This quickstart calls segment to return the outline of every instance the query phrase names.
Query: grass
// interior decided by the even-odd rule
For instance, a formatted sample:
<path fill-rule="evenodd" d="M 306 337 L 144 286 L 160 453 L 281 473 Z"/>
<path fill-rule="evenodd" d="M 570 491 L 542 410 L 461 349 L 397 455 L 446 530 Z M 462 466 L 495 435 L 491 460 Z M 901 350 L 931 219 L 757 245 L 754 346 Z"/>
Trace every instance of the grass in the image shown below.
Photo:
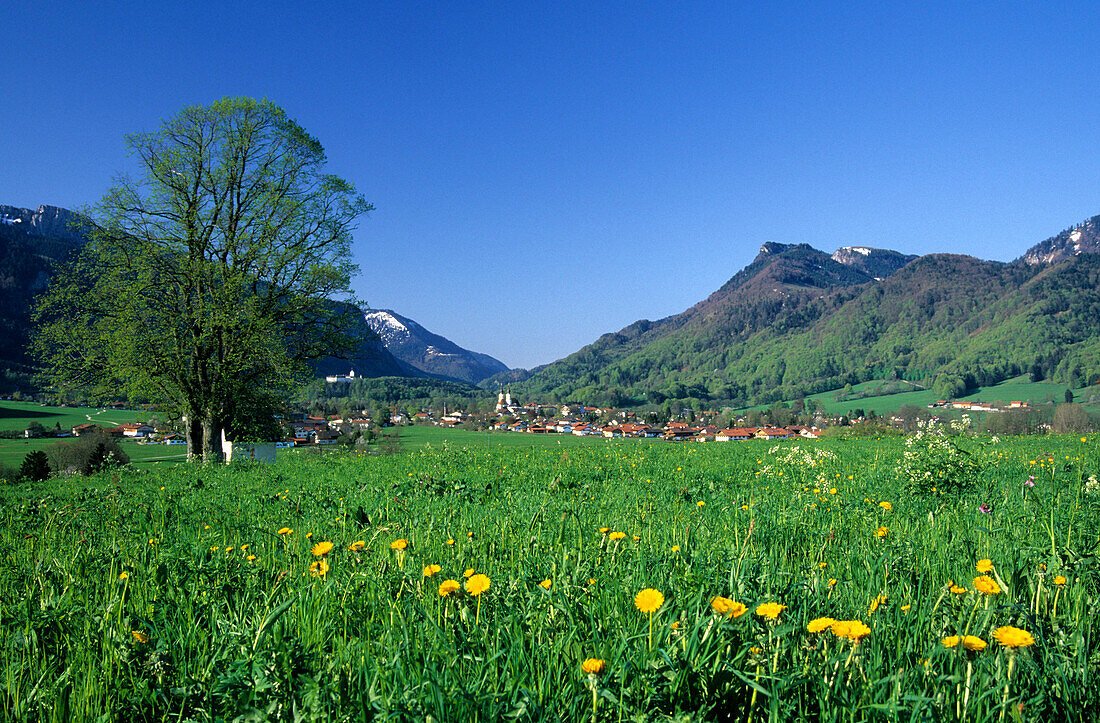
<path fill-rule="evenodd" d="M 1100 585 L 1094 560 L 1100 546 L 1100 496 L 1085 489 L 1100 467 L 1097 438 L 960 439 L 968 454 L 958 468 L 935 456 L 907 460 L 902 440 L 827 440 L 778 444 L 679 445 L 597 440 L 505 446 L 536 435 L 485 435 L 413 428 L 400 455 L 290 454 L 269 466 L 166 466 L 0 489 L 0 716 L 10 720 L 295 720 L 705 720 L 1016 720 L 1019 705 L 1030 720 L 1088 720 L 1099 694 L 1100 650 L 1093 614 Z M 948 494 L 905 487 L 902 473 L 908 469 L 950 472 L 973 480 L 973 487 Z M 806 626 L 821 616 L 860 622 L 870 631 L 857 642 Z M 995 631 L 1005 626 L 1027 629 L 1036 644 L 1015 650 L 995 641 Z M 989 644 L 981 653 L 943 646 L 942 638 L 965 633 Z M 999 593 L 977 592 L 977 565 L 989 558 Z M 635 599 L 645 589 L 659 590 L 664 602 L 647 614 Z M 487 575 L 489 589 L 461 594 L 467 572 Z M 771 620 L 756 612 L 766 602 L 786 606 Z M 439 594 L 444 580 L 456 581 L 460 594 Z"/>

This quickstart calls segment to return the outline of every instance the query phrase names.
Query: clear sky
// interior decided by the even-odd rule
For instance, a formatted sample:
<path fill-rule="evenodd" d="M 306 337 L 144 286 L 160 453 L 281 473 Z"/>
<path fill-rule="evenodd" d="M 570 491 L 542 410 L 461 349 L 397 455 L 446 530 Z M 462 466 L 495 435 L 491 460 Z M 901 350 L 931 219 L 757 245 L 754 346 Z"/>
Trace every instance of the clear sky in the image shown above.
<path fill-rule="evenodd" d="M 0 203 L 33 208 L 42 203 L 74 208 L 97 201 L 127 164 L 123 135 L 152 129 L 183 107 L 233 95 L 270 98 L 324 144 L 331 171 L 348 179 L 377 207 L 355 232 L 359 295 L 376 308 L 391 308 L 468 348 L 493 355 L 512 367 L 548 363 L 640 318 L 658 319 L 700 301 L 752 260 L 763 242 L 807 243 L 828 252 L 845 245 L 870 245 L 908 253 L 955 252 L 1008 261 L 1036 243 L 1100 212 L 1099 3 L 933 2 L 894 3 L 630 2 L 27 2 L 7 0 L 0 11 Z"/>

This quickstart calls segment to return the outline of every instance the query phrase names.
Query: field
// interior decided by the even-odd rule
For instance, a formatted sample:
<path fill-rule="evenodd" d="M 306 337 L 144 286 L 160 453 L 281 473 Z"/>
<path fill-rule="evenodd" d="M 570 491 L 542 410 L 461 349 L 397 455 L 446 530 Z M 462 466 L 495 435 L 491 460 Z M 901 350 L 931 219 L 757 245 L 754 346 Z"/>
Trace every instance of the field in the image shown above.
<path fill-rule="evenodd" d="M 450 432 L 409 432 L 398 455 L 289 454 L 270 466 L 163 465 L 24 486 L 0 486 L 0 715 L 6 720 L 777 720 L 1093 720 L 1100 695 L 1097 607 L 1100 498 L 1090 477 L 1100 472 L 1100 438 L 1044 437 L 997 440 L 923 433 L 908 446 L 900 438 L 683 445 Z"/>

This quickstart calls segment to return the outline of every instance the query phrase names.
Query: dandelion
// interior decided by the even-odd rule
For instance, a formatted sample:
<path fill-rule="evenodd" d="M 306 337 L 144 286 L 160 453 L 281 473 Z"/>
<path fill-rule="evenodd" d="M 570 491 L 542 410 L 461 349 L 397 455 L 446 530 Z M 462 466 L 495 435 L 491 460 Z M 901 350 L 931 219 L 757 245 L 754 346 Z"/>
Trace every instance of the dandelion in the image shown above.
<path fill-rule="evenodd" d="M 119 581 L 123 581 L 127 580 L 129 576 L 128 572 L 124 571 L 123 571 L 119 573 L 118 578 Z"/>
<path fill-rule="evenodd" d="M 888 527 L 881 526 L 876 530 L 875 534 L 877 538 L 885 538 L 889 533 Z"/>
<path fill-rule="evenodd" d="M 605 668 L 605 663 L 604 659 L 591 658 L 584 660 L 581 666 L 584 673 L 595 676 L 601 674 Z"/>
<path fill-rule="evenodd" d="M 552 584 L 551 580 L 548 578 L 539 583 L 539 586 L 546 590 L 550 589 Z"/>
<path fill-rule="evenodd" d="M 649 616 L 649 650 L 652 651 L 652 628 L 653 614 L 663 605 L 665 598 L 661 592 L 653 588 L 647 588 L 642 590 L 635 596 L 634 603 L 636 608 Z"/>
<path fill-rule="evenodd" d="M 900 611 L 907 613 L 911 608 L 911 604 L 907 604 L 900 607 Z"/>
<path fill-rule="evenodd" d="M 741 510 L 743 511 L 747 511 L 749 508 L 750 507 L 746 504 L 744 504 L 741 506 Z"/>
<path fill-rule="evenodd" d="M 606 535 L 610 530 L 610 528 L 608 527 L 599 527 L 599 532 Z"/>
<path fill-rule="evenodd" d="M 976 564 L 976 571 L 983 573 L 988 573 L 993 569 L 993 565 L 991 559 L 980 559 Z"/>
<path fill-rule="evenodd" d="M 438 590 L 439 595 L 442 597 L 458 594 L 461 590 L 461 585 L 457 580 L 448 579 L 440 583 Z"/>
<path fill-rule="evenodd" d="M 1067 584 L 1067 580 L 1064 576 L 1060 576 L 1060 575 L 1055 577 L 1053 581 L 1056 586 L 1063 586 Z"/>
<path fill-rule="evenodd" d="M 284 526 L 277 531 L 277 535 L 289 535 L 294 531 L 290 528 Z"/>
<path fill-rule="evenodd" d="M 148 644 L 149 640 L 148 636 L 140 631 L 132 630 L 132 636 L 138 643 L 143 644 Z"/>
<path fill-rule="evenodd" d="M 671 552 L 673 553 L 677 553 L 681 550 L 679 545 L 673 545 L 671 548 Z"/>
<path fill-rule="evenodd" d="M 608 539 L 613 541 L 621 539 L 625 537 L 625 533 L 620 531 L 610 533 Z"/>
<path fill-rule="evenodd" d="M 448 538 L 445 543 L 449 546 L 454 546 L 455 542 L 454 538 Z"/>
<path fill-rule="evenodd" d="M 484 574 L 477 574 L 469 577 L 466 583 L 466 592 L 472 596 L 477 597 L 479 596 L 490 587 L 491 580 Z"/>
<path fill-rule="evenodd" d="M 964 587 L 960 587 L 951 582 L 950 588 L 950 592 L 957 595 L 961 595 L 966 593 L 969 591 Z"/>
<path fill-rule="evenodd" d="M 399 551 L 405 550 L 408 546 L 408 541 L 404 539 L 397 539 L 390 543 L 390 547 L 392 550 Z"/>
<path fill-rule="evenodd" d="M 234 550 L 234 547 L 232 546 L 228 546 L 223 550 L 226 552 L 230 552 Z"/>
<path fill-rule="evenodd" d="M 365 541 L 360 540 L 351 544 L 348 548 L 349 551 L 356 552 L 362 551 L 365 547 Z"/>
<path fill-rule="evenodd" d="M 641 537 L 638 535 L 634 535 L 632 539 L 633 539 L 634 542 L 637 542 L 641 540 Z"/>
<path fill-rule="evenodd" d="M 306 538 L 308 539 L 312 539 L 313 535 L 312 531 L 308 533 L 306 533 Z"/>
<path fill-rule="evenodd" d="M 706 502 L 701 500 L 696 503 L 697 505 L 697 507 L 704 507 L 706 504 Z"/>
<path fill-rule="evenodd" d="M 953 648 L 957 646 L 961 643 L 966 650 L 974 652 L 979 652 L 983 650 L 987 647 L 987 642 L 978 637 L 970 635 L 956 636 L 943 637 L 942 644 L 948 648 Z"/>
<path fill-rule="evenodd" d="M 850 621 L 835 621 L 831 627 L 832 632 L 836 637 L 850 639 L 853 643 L 857 643 L 863 638 L 871 633 L 870 628 L 860 621 L 856 620 Z"/>
<path fill-rule="evenodd" d="M 429 578 L 441 571 L 441 566 L 436 564 L 429 564 L 423 568 L 423 577 Z"/>
<path fill-rule="evenodd" d="M 324 558 L 319 560 L 315 561 L 309 566 L 309 574 L 314 577 L 324 578 L 327 574 L 329 567 L 327 562 Z"/>
<path fill-rule="evenodd" d="M 827 563 L 825 562 L 821 562 L 818 564 L 818 568 L 820 569 L 824 569 L 827 567 Z"/>
<path fill-rule="evenodd" d="M 999 644 L 1006 648 L 1013 649 L 1035 645 L 1035 639 L 1030 633 L 1022 629 L 1010 626 L 1003 626 L 994 631 L 993 636 Z"/>
<path fill-rule="evenodd" d="M 747 607 L 742 603 L 721 596 L 717 596 L 711 600 L 711 606 L 713 611 L 728 618 L 736 618 L 741 616 L 747 612 Z"/>
<path fill-rule="evenodd" d="M 992 595 L 1000 593 L 1001 589 L 995 580 L 987 576 L 983 575 L 975 578 L 972 583 L 975 589 L 988 595 Z"/>
<path fill-rule="evenodd" d="M 466 583 L 466 592 L 472 596 L 477 597 L 477 605 L 475 617 L 475 624 L 479 622 L 480 614 L 481 594 L 490 588 L 490 580 L 485 574 L 476 574 L 469 578 Z"/>
<path fill-rule="evenodd" d="M 886 511 L 892 511 L 892 504 L 887 501 L 881 501 L 878 506 Z"/>
<path fill-rule="evenodd" d="M 831 588 L 837 584 L 837 579 L 835 578 L 830 578 L 828 581 L 827 585 Z"/>
<path fill-rule="evenodd" d="M 328 541 L 325 541 L 318 543 L 312 547 L 311 552 L 315 556 L 323 556 L 331 552 L 334 546 L 332 542 Z"/>
<path fill-rule="evenodd" d="M 837 622 L 836 620 L 830 617 L 822 617 L 811 621 L 807 626 L 807 630 L 812 633 L 817 633 L 822 632 L 832 627 L 833 624 Z"/>
<path fill-rule="evenodd" d="M 755 614 L 761 617 L 767 618 L 769 620 L 776 620 L 778 616 L 783 610 L 787 609 L 787 606 L 778 603 L 771 602 L 767 603 L 764 603 L 758 606 L 755 611 Z"/>
<path fill-rule="evenodd" d="M 463 577 L 466 578 L 470 578 L 475 572 L 474 568 L 467 568 L 463 573 Z"/>
<path fill-rule="evenodd" d="M 886 603 L 887 599 L 884 594 L 880 594 L 872 601 L 870 605 L 868 610 L 868 614 L 872 614 L 877 610 L 879 606 Z"/>
<path fill-rule="evenodd" d="M 251 562 L 257 559 L 257 556 L 251 554 L 246 557 L 247 562 Z"/>
<path fill-rule="evenodd" d="M 159 544 L 159 541 L 155 538 L 150 538 L 147 542 L 151 545 L 155 545 Z"/>

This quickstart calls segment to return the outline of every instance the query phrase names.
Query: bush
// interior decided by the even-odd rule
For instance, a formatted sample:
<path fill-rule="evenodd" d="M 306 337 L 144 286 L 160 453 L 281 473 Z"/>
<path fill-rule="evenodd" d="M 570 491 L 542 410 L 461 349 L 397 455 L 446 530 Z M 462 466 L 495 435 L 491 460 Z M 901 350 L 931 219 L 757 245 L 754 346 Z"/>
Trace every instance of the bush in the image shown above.
<path fill-rule="evenodd" d="M 73 442 L 56 444 L 50 455 L 53 466 L 58 472 L 80 473 L 86 476 L 110 467 L 128 464 L 130 460 L 119 444 L 116 438 L 104 432 L 100 432 L 79 437 Z"/>

